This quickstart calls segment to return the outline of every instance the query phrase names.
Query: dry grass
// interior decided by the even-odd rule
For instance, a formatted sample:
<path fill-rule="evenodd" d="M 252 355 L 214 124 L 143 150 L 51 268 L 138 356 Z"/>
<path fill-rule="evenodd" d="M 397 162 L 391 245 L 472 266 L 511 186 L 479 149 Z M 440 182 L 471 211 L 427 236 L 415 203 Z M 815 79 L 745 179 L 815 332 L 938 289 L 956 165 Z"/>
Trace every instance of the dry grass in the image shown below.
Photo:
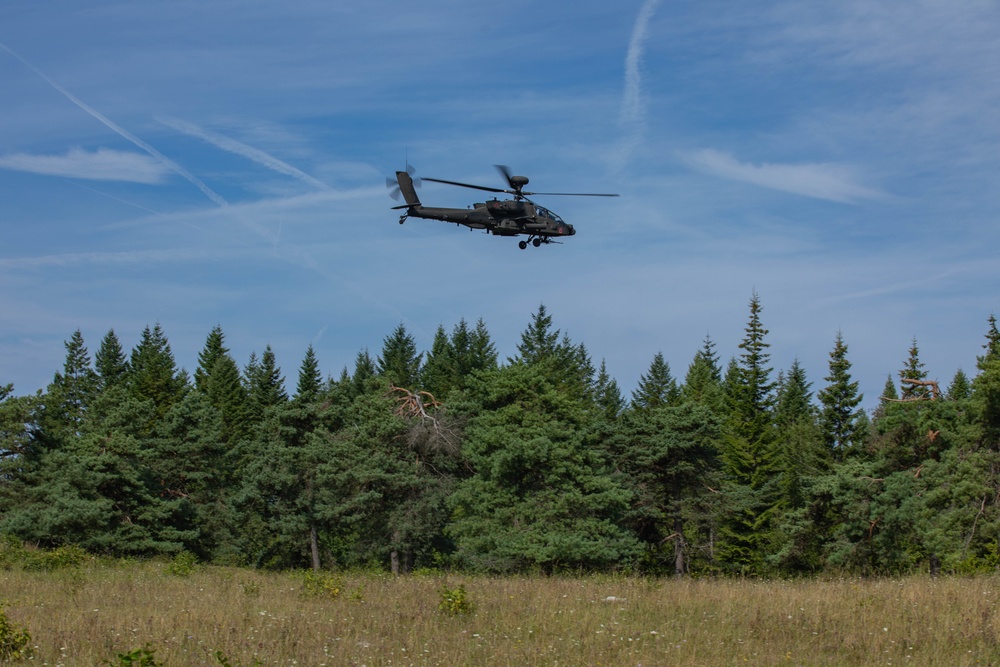
<path fill-rule="evenodd" d="M 999 577 L 966 578 L 808 581 L 660 580 L 602 577 L 564 578 L 408 577 L 344 574 L 339 597 L 303 596 L 301 577 L 225 568 L 200 568 L 188 577 L 170 576 L 160 564 L 46 572 L 0 571 L 0 595 L 12 624 L 30 631 L 35 652 L 30 664 L 92 666 L 114 660 L 116 655 L 148 644 L 164 666 L 217 665 L 215 651 L 221 651 L 233 665 L 491 665 L 877 665 L 1000 665 Z M 473 614 L 450 617 L 438 611 L 441 587 L 464 585 L 476 607 Z"/>

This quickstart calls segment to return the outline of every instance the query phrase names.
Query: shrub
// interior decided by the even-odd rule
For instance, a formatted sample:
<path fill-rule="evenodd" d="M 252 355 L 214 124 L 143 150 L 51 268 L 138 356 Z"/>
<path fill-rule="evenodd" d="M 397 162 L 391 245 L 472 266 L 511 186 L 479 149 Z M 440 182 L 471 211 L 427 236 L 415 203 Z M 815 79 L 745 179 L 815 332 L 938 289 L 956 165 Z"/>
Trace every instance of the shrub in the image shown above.
<path fill-rule="evenodd" d="M 30 634 L 23 628 L 17 629 L 11 625 L 4 611 L 0 608 L 0 661 L 5 662 L 18 660 L 30 656 L 31 650 L 28 645 L 31 640 Z"/>
<path fill-rule="evenodd" d="M 130 652 L 117 654 L 117 662 L 108 662 L 107 664 L 113 667 L 162 667 L 162 663 L 157 662 L 154 656 L 155 650 L 148 645 L 134 650 Z"/>
<path fill-rule="evenodd" d="M 342 587 L 342 581 L 338 576 L 330 574 L 326 574 L 308 570 L 303 573 L 301 591 L 304 596 L 313 597 L 327 597 L 333 599 L 339 597 Z"/>
<path fill-rule="evenodd" d="M 176 555 L 167 566 L 165 570 L 168 574 L 185 577 L 191 575 L 195 569 L 197 564 L 197 557 L 192 553 L 188 551 L 182 551 Z"/>
<path fill-rule="evenodd" d="M 457 616 L 463 614 L 469 614 L 473 612 L 475 607 L 463 585 L 459 585 L 457 589 L 450 589 L 443 585 L 439 590 L 440 601 L 438 607 L 439 611 L 449 616 Z"/>

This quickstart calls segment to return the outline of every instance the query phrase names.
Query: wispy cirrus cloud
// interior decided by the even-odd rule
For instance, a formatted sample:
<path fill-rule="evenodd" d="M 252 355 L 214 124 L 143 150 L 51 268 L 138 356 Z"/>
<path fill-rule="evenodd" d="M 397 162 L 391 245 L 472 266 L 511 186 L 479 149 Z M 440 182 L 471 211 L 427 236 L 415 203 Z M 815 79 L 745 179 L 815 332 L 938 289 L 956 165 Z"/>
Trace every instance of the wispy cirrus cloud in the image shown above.
<path fill-rule="evenodd" d="M 704 149 L 685 153 L 680 156 L 688 165 L 700 171 L 725 178 L 813 198 L 844 203 L 852 203 L 862 200 L 882 199 L 888 196 L 883 192 L 860 184 L 852 170 L 843 165 L 828 163 L 777 164 L 771 163 L 752 164 L 739 161 L 730 154 L 712 149 Z"/>
<path fill-rule="evenodd" d="M 163 163 L 146 155 L 103 148 L 93 151 L 75 148 L 62 155 L 37 155 L 22 153 L 0 155 L 0 168 L 38 174 L 91 180 L 110 181 L 122 181 L 149 184 L 158 184 L 164 182 L 169 171 Z"/>

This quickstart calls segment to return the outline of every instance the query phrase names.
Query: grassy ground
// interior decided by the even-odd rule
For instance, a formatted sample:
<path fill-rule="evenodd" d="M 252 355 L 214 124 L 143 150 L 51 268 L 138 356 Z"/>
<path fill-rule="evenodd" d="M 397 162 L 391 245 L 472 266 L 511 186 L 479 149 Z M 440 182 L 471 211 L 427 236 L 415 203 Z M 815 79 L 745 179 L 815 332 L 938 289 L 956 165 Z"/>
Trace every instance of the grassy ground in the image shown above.
<path fill-rule="evenodd" d="M 1000 665 L 1000 578 L 911 578 L 886 580 L 780 581 L 690 580 L 589 577 L 578 578 L 392 577 L 349 573 L 336 580 L 305 581 L 302 576 L 213 567 L 198 568 L 188 576 L 170 575 L 162 563 L 109 568 L 78 568 L 50 572 L 0 571 L 0 598 L 12 627 L 29 631 L 34 653 L 28 665 L 119 665 L 118 655 L 148 645 L 159 665 L 219 665 L 218 650 L 230 665 L 368 665 L 514 665 L 912 665 Z M 450 617 L 440 611 L 442 585 L 453 590 L 463 585 L 475 610 Z"/>

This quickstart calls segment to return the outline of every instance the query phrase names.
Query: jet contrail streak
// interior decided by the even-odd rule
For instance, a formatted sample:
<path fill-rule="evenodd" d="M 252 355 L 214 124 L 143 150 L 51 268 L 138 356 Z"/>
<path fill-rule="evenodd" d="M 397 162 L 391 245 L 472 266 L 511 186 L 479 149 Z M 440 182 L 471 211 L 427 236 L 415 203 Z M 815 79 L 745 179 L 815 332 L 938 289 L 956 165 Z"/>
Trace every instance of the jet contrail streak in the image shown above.
<path fill-rule="evenodd" d="M 623 163 L 627 160 L 632 151 L 639 143 L 645 124 L 644 110 L 642 102 L 642 85 L 640 69 L 645 43 L 648 37 L 649 24 L 661 0 L 645 0 L 636 18 L 625 60 L 625 70 L 624 87 L 620 115 L 620 121 L 627 134 L 619 159 Z"/>
<path fill-rule="evenodd" d="M 227 206 L 228 202 L 195 176 L 148 144 L 115 123 L 105 116 L 82 101 L 38 69 L 18 54 L 0 42 L 0 47 L 34 72 L 51 86 L 74 104 L 110 129 L 160 161 L 167 167 L 190 182 L 200 190 L 212 201 L 220 206 Z"/>
<path fill-rule="evenodd" d="M 306 173 L 263 151 L 223 135 L 208 131 L 193 123 L 173 118 L 157 118 L 160 122 L 184 134 L 198 138 L 221 149 L 243 157 L 262 165 L 274 171 L 293 177 L 321 190 L 332 190 L 329 186 Z"/>

